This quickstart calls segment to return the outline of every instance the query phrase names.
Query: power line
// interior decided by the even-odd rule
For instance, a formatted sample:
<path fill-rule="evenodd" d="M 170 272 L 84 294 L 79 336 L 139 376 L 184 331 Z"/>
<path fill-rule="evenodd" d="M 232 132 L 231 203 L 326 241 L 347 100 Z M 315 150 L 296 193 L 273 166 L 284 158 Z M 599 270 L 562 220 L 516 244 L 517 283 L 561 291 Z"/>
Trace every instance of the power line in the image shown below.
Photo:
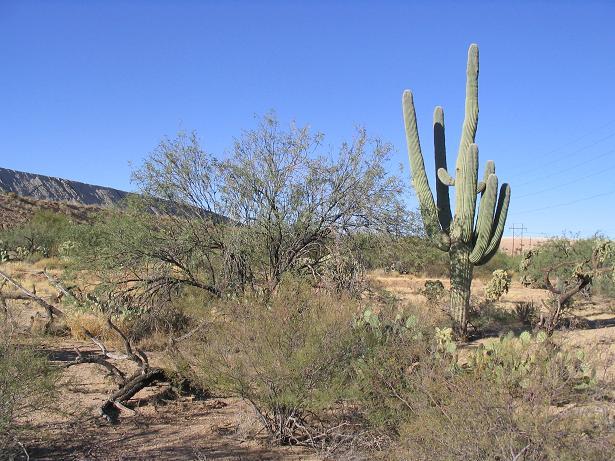
<path fill-rule="evenodd" d="M 568 202 L 544 207 L 530 210 L 526 210 L 517 212 L 514 214 L 527 214 L 551 209 L 556 208 L 568 206 L 574 204 L 596 198 L 611 195 L 615 193 L 615 189 L 611 191 L 605 192 L 586 197 Z"/>
<path fill-rule="evenodd" d="M 516 186 L 521 186 L 545 179 L 547 179 L 559 174 L 575 169 L 580 166 L 587 164 L 588 162 L 592 162 L 615 152 L 615 148 L 603 153 L 596 156 L 590 157 L 586 159 L 581 162 L 577 163 L 563 169 L 552 171 L 548 174 L 534 178 L 519 184 Z"/>
<path fill-rule="evenodd" d="M 547 188 L 536 191 L 518 196 L 514 196 L 517 199 L 539 194 L 553 190 L 558 188 L 567 186 L 586 179 L 600 175 L 615 169 L 615 165 L 612 166 L 579 178 L 574 179 L 574 180 Z"/>
<path fill-rule="evenodd" d="M 551 150 L 539 156 L 539 157 L 543 158 L 552 154 L 563 150 L 569 146 L 586 137 L 591 134 L 604 128 L 615 123 L 615 120 L 614 120 L 593 130 L 591 130 L 585 134 L 569 142 L 564 146 L 557 148 Z M 586 149 L 594 146 L 602 142 L 615 136 L 615 132 L 613 132 L 587 145 L 577 149 L 559 158 L 559 160 L 564 158 L 568 158 L 575 154 L 580 152 Z M 522 167 L 511 170 L 514 171 L 521 171 Z M 547 166 L 551 161 L 541 163 Z"/>

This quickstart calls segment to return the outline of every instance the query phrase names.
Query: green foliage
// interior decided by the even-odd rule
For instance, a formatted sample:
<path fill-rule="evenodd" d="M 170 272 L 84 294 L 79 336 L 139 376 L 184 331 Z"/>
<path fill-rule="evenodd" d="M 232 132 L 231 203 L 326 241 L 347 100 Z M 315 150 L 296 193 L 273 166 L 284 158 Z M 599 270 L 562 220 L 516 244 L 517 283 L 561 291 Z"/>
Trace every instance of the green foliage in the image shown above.
<path fill-rule="evenodd" d="M 486 298 L 490 301 L 494 302 L 499 300 L 504 294 L 508 293 L 511 285 L 512 280 L 512 276 L 508 274 L 508 272 L 504 270 L 495 270 L 492 277 L 485 287 L 485 292 Z"/>
<path fill-rule="evenodd" d="M 510 274 L 512 274 L 519 270 L 520 256 L 516 255 L 514 257 L 502 251 L 497 251 L 488 262 L 480 266 L 476 266 L 474 270 L 474 276 L 483 279 L 490 279 L 495 270 L 504 270 Z"/>
<path fill-rule="evenodd" d="M 528 332 L 524 332 L 517 338 L 511 333 L 501 337 L 499 341 L 491 342 L 486 345 L 480 345 L 478 350 L 471 355 L 468 363 L 473 372 L 493 381 L 499 386 L 503 386 L 515 394 L 526 394 L 536 387 L 552 386 L 555 390 L 564 383 L 571 389 L 584 389 L 596 384 L 595 371 L 589 362 L 584 361 L 584 355 L 565 352 L 548 341 L 548 335 L 542 331 L 533 336 Z"/>
<path fill-rule="evenodd" d="M 319 153 L 323 135 L 293 124 L 285 130 L 271 113 L 263 118 L 255 129 L 245 131 L 235 142 L 228 160 L 220 161 L 202 149 L 195 135 L 180 134 L 174 139 L 165 139 L 132 175 L 151 205 L 170 212 L 175 227 L 182 229 L 195 247 L 201 248 L 208 253 L 201 261 L 220 259 L 222 264 L 217 267 L 213 264 L 206 269 L 215 274 L 216 282 L 230 282 L 220 291 L 242 291 L 256 287 L 261 290 L 274 291 L 285 274 L 305 273 L 318 280 L 340 241 L 358 232 L 401 232 L 404 227 L 404 204 L 400 198 L 402 187 L 399 178 L 389 174 L 385 166 L 390 156 L 391 146 L 369 136 L 360 128 L 351 142 L 343 143 L 334 157 L 328 152 Z M 222 223 L 227 223 L 223 232 L 213 236 L 213 228 Z M 212 213 L 217 213 L 228 219 L 212 218 Z M 183 258 L 177 258 L 178 266 L 184 265 Z"/>
<path fill-rule="evenodd" d="M 366 349 L 370 350 L 373 345 L 386 342 L 389 337 L 407 336 L 413 339 L 418 340 L 422 338 L 423 334 L 419 319 L 415 314 L 408 314 L 401 311 L 396 312 L 394 316 L 389 312 L 385 315 L 381 312 L 377 313 L 372 306 L 365 309 L 354 321 L 355 332 L 362 341 L 368 340 L 369 344 Z M 368 336 L 363 336 L 364 332 Z"/>
<path fill-rule="evenodd" d="M 74 225 L 67 216 L 49 211 L 40 211 L 35 214 L 31 220 L 21 226 L 2 231 L 0 237 L 4 243 L 3 247 L 10 258 L 25 260 L 34 260 L 46 257 L 58 255 L 58 249 L 61 243 L 67 239 Z"/>
<path fill-rule="evenodd" d="M 338 155 L 318 154 L 322 135 L 293 125 L 284 130 L 273 115 L 267 115 L 255 129 L 246 131 L 237 139 L 227 160 L 221 161 L 202 149 L 195 134 L 180 133 L 176 138 L 163 140 L 133 175 L 143 195 L 132 198 L 121 213 L 106 213 L 92 226 L 83 226 L 70 240 L 76 242 L 71 250 L 76 268 L 94 270 L 103 282 L 123 296 L 139 294 L 140 300 L 149 303 L 172 297 L 188 288 L 197 288 L 215 297 L 274 292 L 284 276 L 301 277 L 315 285 L 358 295 L 362 292 L 364 267 L 356 251 L 355 236 L 359 233 L 402 232 L 404 203 L 400 200 L 401 182 L 385 168 L 391 151 L 390 145 L 369 137 L 364 130 L 359 130 L 352 142 L 341 144 Z"/>
<path fill-rule="evenodd" d="M 436 327 L 435 332 L 435 338 L 437 346 L 436 350 L 440 353 L 442 353 L 450 355 L 454 355 L 457 349 L 456 344 L 454 340 L 453 333 L 453 329 L 449 327 L 444 328 L 440 328 Z"/>
<path fill-rule="evenodd" d="M 58 245 L 58 255 L 63 258 L 68 258 L 73 255 L 73 254 L 75 250 L 76 242 L 72 240 L 66 240 Z"/>
<path fill-rule="evenodd" d="M 356 236 L 360 250 L 359 257 L 366 268 L 370 270 L 377 269 L 397 272 L 401 274 L 423 274 L 430 277 L 443 277 L 449 275 L 448 259 L 447 255 L 436 248 L 425 238 L 417 236 L 403 236 L 369 235 L 361 234 Z M 414 215 L 411 215 L 410 220 L 414 219 Z"/>
<path fill-rule="evenodd" d="M 574 280 L 577 273 L 593 273 L 593 278 L 591 286 L 594 293 L 611 297 L 615 296 L 615 282 L 612 270 L 605 270 L 609 267 L 615 269 L 615 254 L 613 242 L 608 240 L 601 236 L 597 235 L 591 238 L 583 239 L 575 239 L 564 237 L 556 238 L 548 241 L 536 248 L 526 252 L 519 266 L 519 272 L 526 285 L 540 288 L 544 287 L 544 274 L 547 269 L 552 269 L 551 274 L 552 279 L 558 279 L 561 284 L 565 284 L 570 280 Z M 596 268 L 593 263 L 594 251 Z M 595 271 L 597 267 L 601 271 Z"/>
<path fill-rule="evenodd" d="M 232 299 L 216 304 L 216 316 L 211 321 L 211 335 L 207 334 L 207 341 L 189 348 L 198 351 L 196 361 L 204 387 L 218 393 L 236 395 L 248 399 L 260 413 L 271 435 L 280 443 L 305 442 L 306 432 L 299 429 L 301 425 L 315 431 L 320 423 L 309 415 L 322 415 L 339 400 L 349 398 L 352 390 L 349 365 L 358 346 L 353 339 L 353 318 L 358 307 L 356 302 L 313 292 L 312 288 L 299 281 L 285 279 L 278 290 L 267 301 L 257 298 Z"/>
<path fill-rule="evenodd" d="M 15 447 L 21 427 L 17 422 L 18 418 L 23 418 L 29 416 L 31 412 L 47 406 L 52 400 L 55 394 L 55 384 L 57 377 L 57 370 L 51 367 L 47 359 L 28 347 L 15 345 L 8 325 L 4 325 L 1 330 L 0 349 L 0 452 L 8 452 Z"/>

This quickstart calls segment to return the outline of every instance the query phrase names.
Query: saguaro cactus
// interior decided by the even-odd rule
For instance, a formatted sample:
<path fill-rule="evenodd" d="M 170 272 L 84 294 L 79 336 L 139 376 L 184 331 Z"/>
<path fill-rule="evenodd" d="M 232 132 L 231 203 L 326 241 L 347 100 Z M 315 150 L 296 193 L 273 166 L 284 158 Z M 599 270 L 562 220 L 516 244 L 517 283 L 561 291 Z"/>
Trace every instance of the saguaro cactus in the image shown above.
<path fill-rule="evenodd" d="M 438 248 L 450 254 L 450 310 L 459 335 L 465 337 L 467 333 L 467 314 L 469 305 L 473 266 L 487 263 L 497 251 L 504 230 L 510 198 L 510 185 L 503 184 L 498 195 L 498 181 L 493 160 L 486 163 L 483 180 L 478 182 L 478 146 L 474 143 L 478 120 L 478 46 L 472 43 L 468 52 L 465 113 L 454 178 L 447 170 L 443 109 L 437 106 L 433 116 L 437 199 L 435 203 L 427 177 L 419 139 L 412 91 L 406 90 L 403 94 L 403 111 L 413 186 L 417 195 L 427 236 Z M 452 217 L 448 187 L 456 187 L 454 217 Z M 478 215 L 475 220 L 478 193 L 481 197 Z"/>

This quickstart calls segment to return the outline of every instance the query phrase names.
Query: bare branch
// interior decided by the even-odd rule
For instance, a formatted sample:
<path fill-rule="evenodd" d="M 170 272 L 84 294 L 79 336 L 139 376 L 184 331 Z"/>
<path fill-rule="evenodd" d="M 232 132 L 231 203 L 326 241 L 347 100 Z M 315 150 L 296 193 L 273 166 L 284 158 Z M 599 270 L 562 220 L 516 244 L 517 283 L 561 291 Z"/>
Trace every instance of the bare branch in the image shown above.
<path fill-rule="evenodd" d="M 47 317 L 51 320 L 54 314 L 59 317 L 65 316 L 63 312 L 40 297 L 33 293 L 28 290 L 12 278 L 2 271 L 0 271 L 0 276 L 7 282 L 19 290 L 26 295 L 29 299 L 33 300 L 43 307 L 47 313 Z"/>
<path fill-rule="evenodd" d="M 112 321 L 110 315 L 107 318 L 107 325 L 119 335 L 123 340 L 127 356 L 136 363 L 143 369 L 147 368 L 147 363 L 143 361 L 143 359 L 139 356 L 134 353 L 129 339 Z"/>
<path fill-rule="evenodd" d="M 124 385 L 126 380 L 126 376 L 123 372 L 103 358 L 97 356 L 89 355 L 83 355 L 79 349 L 80 348 L 75 348 L 78 356 L 75 360 L 64 365 L 65 369 L 77 365 L 87 363 L 97 364 L 102 366 L 107 369 L 114 378 L 117 383 L 120 387 Z"/>

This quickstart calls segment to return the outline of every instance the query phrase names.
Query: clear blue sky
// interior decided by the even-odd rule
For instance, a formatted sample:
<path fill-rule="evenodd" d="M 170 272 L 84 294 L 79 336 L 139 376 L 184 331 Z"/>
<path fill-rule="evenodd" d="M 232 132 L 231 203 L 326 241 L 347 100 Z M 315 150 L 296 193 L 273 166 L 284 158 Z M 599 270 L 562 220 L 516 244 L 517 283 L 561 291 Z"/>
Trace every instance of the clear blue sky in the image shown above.
<path fill-rule="evenodd" d="M 467 46 L 472 42 L 480 44 L 480 114 L 478 138 L 481 160 L 495 159 L 500 179 L 510 181 L 513 191 L 509 224 L 524 224 L 529 234 L 556 234 L 565 230 L 587 234 L 600 230 L 615 237 L 615 31 L 615 2 L 580 1 L 576 2 L 485 2 L 243 1 L 20 1 L 0 0 L 0 166 L 131 190 L 129 161 L 136 165 L 164 137 L 182 129 L 197 130 L 207 150 L 222 154 L 242 129 L 254 126 L 254 116 L 275 109 L 283 123 L 293 119 L 324 132 L 332 145 L 351 136 L 355 125 L 364 125 L 370 133 L 392 142 L 396 149 L 394 161 L 408 170 L 400 100 L 405 87 L 414 90 L 424 151 L 431 168 L 432 162 L 431 118 L 434 105 L 444 105 L 448 137 L 449 162 L 454 162 L 462 117 Z"/>

